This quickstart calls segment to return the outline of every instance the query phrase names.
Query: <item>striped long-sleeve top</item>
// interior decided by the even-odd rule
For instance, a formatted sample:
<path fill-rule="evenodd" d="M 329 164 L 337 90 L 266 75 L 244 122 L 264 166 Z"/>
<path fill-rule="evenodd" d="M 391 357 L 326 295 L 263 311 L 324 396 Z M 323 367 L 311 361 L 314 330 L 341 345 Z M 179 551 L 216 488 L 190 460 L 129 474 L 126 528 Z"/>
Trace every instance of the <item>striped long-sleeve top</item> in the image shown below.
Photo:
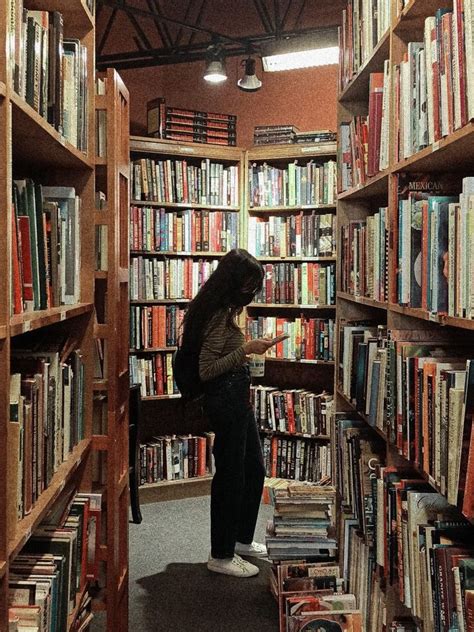
<path fill-rule="evenodd" d="M 219 311 L 213 316 L 204 333 L 202 345 L 199 358 L 199 374 L 202 381 L 208 381 L 241 365 L 244 363 L 246 356 L 244 349 L 245 338 L 242 332 L 234 327 L 230 326 L 227 321 L 228 317 L 228 310 L 224 310 Z"/>

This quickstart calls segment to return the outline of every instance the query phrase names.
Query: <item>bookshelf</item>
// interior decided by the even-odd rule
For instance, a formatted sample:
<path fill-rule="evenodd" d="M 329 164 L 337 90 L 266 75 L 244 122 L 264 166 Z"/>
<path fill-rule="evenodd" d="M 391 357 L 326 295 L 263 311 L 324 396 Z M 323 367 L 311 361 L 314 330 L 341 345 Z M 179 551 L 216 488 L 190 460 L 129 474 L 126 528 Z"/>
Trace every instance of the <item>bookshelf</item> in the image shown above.
<path fill-rule="evenodd" d="M 407 228 L 400 225 L 404 200 L 411 200 L 404 188 L 405 181 L 412 191 L 421 191 L 420 183 L 430 180 L 441 184 L 446 173 L 453 177 L 452 188 L 424 189 L 432 196 L 462 194 L 462 177 L 471 176 L 474 151 L 474 132 L 472 120 L 428 142 L 405 157 L 397 151 L 399 136 L 407 133 L 407 107 L 398 108 L 397 68 L 406 62 L 410 42 L 424 42 L 425 21 L 446 5 L 436 0 L 410 0 L 404 3 L 391 3 L 390 26 L 356 74 L 339 90 L 338 125 L 369 114 L 371 73 L 383 73 L 388 59 L 390 72 L 388 101 L 382 114 L 382 133 L 388 141 L 388 165 L 366 179 L 363 184 L 342 190 L 340 181 L 337 208 L 338 259 L 337 284 L 337 347 L 335 365 L 336 414 L 332 427 L 332 443 L 336 462 L 342 463 L 347 437 L 359 437 L 360 449 L 374 456 L 373 479 L 377 481 L 377 502 L 387 502 L 386 511 L 390 510 L 389 492 L 407 507 L 407 517 L 401 518 L 396 512 L 392 522 L 397 525 L 392 532 L 377 509 L 375 531 L 367 525 L 365 512 L 361 513 L 349 502 L 344 488 L 342 466 L 336 465 L 333 475 L 339 481 L 340 551 L 344 561 L 347 546 L 364 548 L 373 564 L 363 570 L 365 587 L 360 584 L 360 569 L 352 568 L 349 578 L 350 591 L 360 587 L 361 608 L 366 612 L 366 632 L 378 630 L 369 614 L 375 595 L 381 594 L 387 628 L 392 625 L 398 629 L 427 631 L 435 628 L 433 617 L 446 606 L 435 604 L 437 598 L 424 592 L 427 579 L 413 574 L 407 539 L 402 534 L 402 521 L 411 519 L 409 500 L 417 492 L 437 492 L 444 504 L 438 515 L 449 515 L 454 520 L 462 519 L 463 497 L 450 489 L 450 474 L 444 466 L 447 453 L 473 451 L 468 442 L 460 450 L 447 429 L 443 430 L 434 412 L 430 431 L 418 429 L 420 411 L 431 402 L 439 401 L 436 394 L 428 396 L 426 386 L 419 386 L 416 397 L 426 397 L 415 412 L 409 399 L 406 413 L 394 417 L 390 407 L 401 401 L 411 389 L 412 361 L 409 350 L 404 361 L 407 371 L 405 379 L 389 365 L 393 357 L 401 358 L 401 346 L 418 345 L 420 356 L 433 355 L 422 341 L 435 343 L 446 349 L 446 362 L 432 357 L 427 360 L 440 372 L 428 381 L 427 369 L 419 369 L 427 384 L 438 385 L 448 374 L 463 371 L 458 365 L 471 357 L 473 319 L 459 315 L 450 307 L 438 310 L 435 303 L 416 307 L 413 280 L 410 289 L 410 300 L 405 300 L 401 280 L 412 265 L 411 252 L 406 250 Z M 370 286 L 364 291 L 343 289 L 348 272 L 345 266 L 354 248 L 367 248 L 366 253 L 377 252 L 373 248 L 372 218 L 381 208 L 387 208 L 386 239 L 384 246 L 386 277 L 381 300 L 376 300 Z M 372 274 L 374 264 L 367 255 L 362 265 L 349 268 L 353 281 Z M 380 364 L 380 380 L 376 397 L 369 389 L 368 365 Z M 394 564 L 388 540 L 397 536 L 405 559 Z M 383 282 L 383 259 L 379 259 L 375 284 Z M 361 534 L 348 536 L 351 520 L 356 523 Z M 377 347 L 374 364 L 368 361 L 371 343 Z M 443 282 L 433 276 L 433 283 L 441 295 Z M 353 367 L 353 383 L 344 368 L 346 362 Z M 411 492 L 399 491 L 406 485 L 410 489 L 407 479 L 415 479 Z M 445 574 L 437 581 L 455 582 L 451 575 Z M 344 419 L 353 420 L 351 430 L 344 429 Z M 462 5 L 454 2 L 448 5 L 453 12 Z M 386 340 L 385 329 L 392 332 L 393 341 Z M 455 252 L 458 246 L 449 241 L 449 252 Z M 472 480 L 472 470 L 467 471 L 466 484 Z M 339 174 L 345 159 L 340 152 Z M 370 411 L 373 399 L 380 407 Z M 348 244 L 343 242 L 343 234 L 350 235 Z M 417 126 L 423 120 L 411 115 Z M 355 360 L 347 359 L 352 347 Z M 435 241 L 445 239 L 441 230 Z M 446 55 L 456 55 L 455 51 L 446 49 Z M 431 611 L 428 602 L 434 603 L 435 612 Z M 447 402 L 452 392 L 447 385 Z M 425 270 L 428 263 L 423 259 L 421 264 Z M 446 121 L 454 120 L 445 112 Z M 406 574 L 400 579 L 401 567 Z M 456 347 L 465 349 L 458 354 Z"/>
<path fill-rule="evenodd" d="M 91 471 L 92 486 L 107 491 L 107 528 L 102 547 L 102 558 L 105 565 L 105 585 L 100 586 L 107 617 L 107 630 L 128 630 L 128 516 L 129 494 L 128 486 L 129 456 L 128 438 L 129 434 L 129 384 L 128 361 L 129 336 L 128 273 L 129 243 L 128 219 L 129 183 L 129 92 L 115 70 L 110 69 L 96 76 L 102 87 L 96 97 L 95 107 L 96 121 L 103 120 L 106 127 L 107 144 L 105 157 L 96 160 L 96 190 L 106 195 L 100 210 L 96 206 L 94 226 L 96 231 L 105 230 L 107 245 L 105 270 L 94 270 L 95 285 L 94 292 L 97 320 L 93 327 L 96 356 L 93 390 L 94 390 L 92 441 L 98 457 Z M 96 239 L 96 251 L 104 245 Z"/>
<path fill-rule="evenodd" d="M 320 299 L 316 291 L 306 303 L 301 293 L 303 282 L 302 270 L 305 265 L 305 278 L 317 273 L 317 266 L 335 266 L 336 258 L 335 246 L 332 242 L 332 227 L 335 219 L 336 201 L 331 183 L 336 175 L 331 166 L 321 166 L 335 160 L 336 144 L 327 144 L 298 146 L 286 145 L 255 146 L 246 152 L 245 210 L 242 228 L 245 246 L 264 266 L 267 280 L 277 274 L 288 283 L 291 275 L 302 274 L 294 282 L 293 302 L 271 301 L 275 294 L 275 287 L 266 289 L 263 295 L 246 307 L 247 334 L 257 336 L 256 327 L 288 327 L 296 329 L 300 320 L 317 323 L 311 337 L 321 322 L 326 322 L 335 317 L 335 298 L 332 305 Z M 254 406 L 260 397 L 259 387 L 270 386 L 279 391 L 303 388 L 313 393 L 333 392 L 333 357 L 325 359 L 315 357 L 299 358 L 299 351 L 294 355 L 285 357 L 286 350 L 277 348 L 275 357 L 268 353 L 265 359 L 265 374 L 263 378 L 253 378 Z M 324 474 L 329 436 L 325 433 L 297 432 L 267 427 L 273 421 L 261 419 L 257 410 L 257 418 L 260 428 L 269 475 L 277 477 L 284 475 L 285 463 L 277 464 L 276 451 L 282 451 L 288 455 L 288 464 L 297 452 L 306 450 L 320 467 L 319 472 Z M 308 470 L 304 471 L 289 468 L 285 470 L 296 478 L 308 475 Z M 267 181 L 273 183 L 266 189 L 271 191 L 272 200 L 265 199 L 264 187 Z M 296 339 L 305 338 L 305 334 L 292 333 L 292 344 L 297 344 Z M 327 242 L 317 241 L 317 236 L 327 235 Z M 304 189 L 301 178 L 309 184 Z M 324 225 L 321 220 L 323 216 L 328 219 Z M 305 339 L 310 339 L 309 328 Z M 258 335 L 267 334 L 259 329 Z"/>
<path fill-rule="evenodd" d="M 93 489 L 90 473 L 91 464 L 96 451 L 93 436 L 93 377 L 94 355 L 93 326 L 94 302 L 94 222 L 80 220 L 76 246 L 81 256 L 78 277 L 80 288 L 74 301 L 60 305 L 50 297 L 42 309 L 30 310 L 23 280 L 17 285 L 17 263 L 23 266 L 27 250 L 16 251 L 18 212 L 12 193 L 14 182 L 27 179 L 51 191 L 41 196 L 41 205 L 54 187 L 73 188 L 80 201 L 81 219 L 94 215 L 95 185 L 94 136 L 95 124 L 94 101 L 95 19 L 84 0 L 29 0 L 25 3 L 27 10 L 58 11 L 63 15 L 64 37 L 79 40 L 87 53 L 84 87 L 86 91 L 82 116 L 84 149 L 79 149 L 54 127 L 15 90 L 12 64 L 14 43 L 9 39 L 11 20 L 9 3 L 2 3 L 0 10 L 0 131 L 0 143 L 2 158 L 0 169 L 0 194 L 5 211 L 0 218 L 0 254 L 3 272 L 0 283 L 0 377 L 3 386 L 0 397 L 0 629 L 8 630 L 9 582 L 11 578 L 11 570 L 23 548 L 55 504 L 64 502 L 73 491 L 89 492 Z M 19 350 L 35 347 L 43 352 L 54 339 L 64 340 L 67 353 L 80 353 L 84 374 L 82 382 L 83 404 L 80 409 L 82 427 L 69 449 L 61 448 L 64 453 L 54 464 L 46 464 L 47 475 L 37 487 L 33 504 L 19 517 L 19 503 L 24 501 L 21 481 L 11 474 L 19 472 L 19 424 L 11 417 L 10 400 L 15 374 L 26 374 L 15 365 Z M 91 586 L 87 582 L 76 595 L 76 606 L 69 612 L 64 632 L 70 630 L 82 608 L 82 599 Z M 120 624 L 107 622 L 108 629 L 126 630 L 125 617 Z M 121 520 L 127 520 L 127 506 L 121 505 Z M 124 554 L 122 564 L 126 568 L 128 558 Z M 106 597 L 113 600 L 113 589 Z M 39 449 L 32 458 L 40 454 Z"/>
<path fill-rule="evenodd" d="M 178 333 L 183 311 L 198 288 L 196 276 L 198 269 L 202 281 L 212 272 L 212 268 L 227 251 L 238 245 L 242 219 L 241 207 L 244 184 L 243 153 L 240 148 L 186 143 L 132 136 L 129 142 L 134 182 L 131 190 L 130 241 L 131 277 L 136 276 L 131 282 L 131 339 L 130 356 L 132 379 L 135 365 L 147 384 L 145 373 L 161 371 L 171 374 L 171 357 L 176 348 Z M 172 380 L 164 380 L 161 389 L 156 381 L 153 390 L 165 391 L 150 393 L 148 387 L 142 389 L 144 422 L 142 426 L 140 441 L 150 447 L 157 436 L 198 436 L 209 429 L 199 411 L 183 410 L 180 393 L 174 391 Z M 146 483 L 141 486 L 141 498 L 149 500 L 152 494 L 176 494 L 177 489 L 200 489 L 200 484 L 208 484 L 212 477 L 207 474 Z M 164 298 L 141 298 L 144 294 L 139 288 L 145 266 L 155 266 L 154 270 L 164 270 L 168 283 Z M 155 178 L 148 195 L 137 185 L 137 177 L 142 185 L 145 166 L 148 178 Z M 144 318 L 156 318 L 146 340 L 141 328 Z M 165 450 L 171 449 L 159 442 L 159 452 L 154 452 L 154 460 L 166 458 Z M 138 163 L 144 167 L 138 176 L 132 165 Z M 202 167 L 208 169 L 209 177 L 205 177 L 206 171 L 191 171 Z M 159 166 L 151 177 L 150 164 Z M 168 331 L 168 337 L 158 340 L 164 331 Z M 142 267 L 133 265 L 139 260 Z M 184 488 L 179 483 L 186 483 Z"/>

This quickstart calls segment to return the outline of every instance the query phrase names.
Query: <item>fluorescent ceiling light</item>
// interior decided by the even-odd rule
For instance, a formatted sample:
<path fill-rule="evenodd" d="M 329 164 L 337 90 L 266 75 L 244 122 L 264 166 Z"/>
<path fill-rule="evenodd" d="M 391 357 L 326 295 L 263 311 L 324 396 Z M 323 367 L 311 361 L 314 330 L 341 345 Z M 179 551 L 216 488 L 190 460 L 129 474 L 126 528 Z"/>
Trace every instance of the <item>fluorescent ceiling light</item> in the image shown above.
<path fill-rule="evenodd" d="M 317 48 L 295 52 L 290 52 L 286 53 L 263 56 L 262 61 L 264 71 L 271 72 L 298 69 L 328 65 L 337 64 L 339 61 L 339 46 L 332 46 L 325 48 Z"/>

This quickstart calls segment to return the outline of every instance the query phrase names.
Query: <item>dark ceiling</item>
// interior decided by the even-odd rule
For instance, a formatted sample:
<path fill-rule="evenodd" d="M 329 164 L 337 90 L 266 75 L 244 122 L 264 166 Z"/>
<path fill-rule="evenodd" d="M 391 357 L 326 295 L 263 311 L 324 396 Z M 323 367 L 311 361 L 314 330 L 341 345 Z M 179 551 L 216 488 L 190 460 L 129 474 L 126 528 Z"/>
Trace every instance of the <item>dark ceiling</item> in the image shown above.
<path fill-rule="evenodd" d="M 338 25 L 345 0 L 127 0 L 97 0 L 97 67 L 113 66 L 118 69 L 135 68 L 195 61 L 205 59 L 208 45 L 219 43 L 226 56 L 244 55 L 250 52 L 258 53 L 262 45 L 270 41 L 292 38 L 304 34 L 312 34 L 323 28 Z"/>

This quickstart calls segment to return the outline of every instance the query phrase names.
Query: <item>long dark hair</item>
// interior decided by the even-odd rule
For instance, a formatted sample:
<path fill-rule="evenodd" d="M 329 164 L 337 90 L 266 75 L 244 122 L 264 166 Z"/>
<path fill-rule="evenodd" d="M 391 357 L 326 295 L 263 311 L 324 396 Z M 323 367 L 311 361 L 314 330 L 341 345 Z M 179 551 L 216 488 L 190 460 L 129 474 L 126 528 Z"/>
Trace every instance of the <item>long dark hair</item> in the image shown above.
<path fill-rule="evenodd" d="M 237 328 L 235 321 L 236 316 L 241 310 L 243 304 L 241 300 L 243 292 L 255 295 L 262 288 L 264 272 L 260 263 L 244 249 L 233 249 L 222 258 L 217 267 L 189 305 L 183 321 L 182 347 L 191 350 L 196 350 L 200 348 L 204 331 L 207 325 L 216 312 L 222 309 L 228 309 L 228 324 Z"/>

